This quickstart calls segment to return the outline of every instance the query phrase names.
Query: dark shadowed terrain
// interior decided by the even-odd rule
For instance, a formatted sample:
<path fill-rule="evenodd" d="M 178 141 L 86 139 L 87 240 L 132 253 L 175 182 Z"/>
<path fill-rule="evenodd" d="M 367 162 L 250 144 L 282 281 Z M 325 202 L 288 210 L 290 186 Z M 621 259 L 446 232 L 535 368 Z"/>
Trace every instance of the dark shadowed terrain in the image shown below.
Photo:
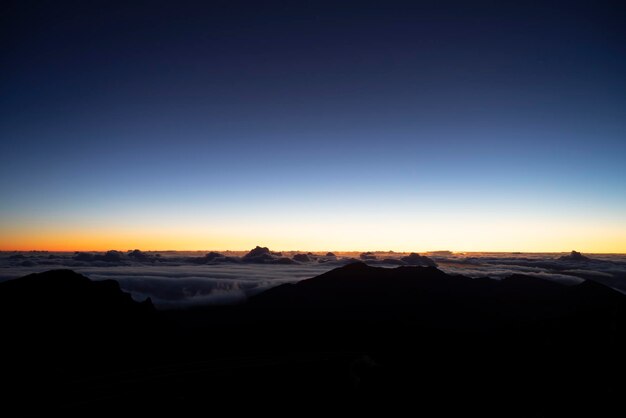
<path fill-rule="evenodd" d="M 113 281 L 94 282 L 69 270 L 54 270 L 0 283 L 0 306 L 3 329 L 2 359 L 5 401 L 26 411 L 33 409 L 60 409 L 89 414 L 106 410 L 155 412 L 161 411 L 217 413 L 219 407 L 236 412 L 300 413 L 309 410 L 357 412 L 377 409 L 421 415 L 473 414 L 499 416 L 610 416 L 621 409 L 625 383 L 622 358 L 626 340 L 626 296 L 593 280 L 567 286 L 537 277 L 514 275 L 498 280 L 454 276 L 430 266 L 373 267 L 359 262 L 335 269 L 314 278 L 272 288 L 239 305 L 197 307 L 193 309 L 157 311 L 149 300 L 137 303 Z"/>

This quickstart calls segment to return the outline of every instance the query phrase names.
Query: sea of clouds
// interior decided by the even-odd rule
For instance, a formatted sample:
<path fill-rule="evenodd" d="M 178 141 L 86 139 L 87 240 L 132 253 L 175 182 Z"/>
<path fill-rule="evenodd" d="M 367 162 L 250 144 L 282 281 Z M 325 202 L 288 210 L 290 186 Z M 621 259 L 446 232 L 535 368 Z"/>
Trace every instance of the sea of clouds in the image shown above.
<path fill-rule="evenodd" d="M 111 251 L 102 253 L 0 252 L 0 281 L 21 277 L 31 273 L 55 269 L 72 269 L 94 280 L 114 279 L 138 301 L 149 297 L 159 309 L 194 307 L 199 305 L 240 303 L 248 297 L 278 285 L 313 277 L 340 266 L 357 261 L 384 267 L 395 267 L 403 265 L 436 265 L 445 272 L 473 277 L 489 277 L 497 280 L 517 273 L 571 285 L 587 280 L 594 280 L 626 293 L 626 255 L 588 255 L 545 253 L 453 253 L 445 250 L 421 255 L 389 252 L 360 253 L 322 253 L 274 252 L 262 246 L 247 253 L 229 252 L 172 252 Z"/>

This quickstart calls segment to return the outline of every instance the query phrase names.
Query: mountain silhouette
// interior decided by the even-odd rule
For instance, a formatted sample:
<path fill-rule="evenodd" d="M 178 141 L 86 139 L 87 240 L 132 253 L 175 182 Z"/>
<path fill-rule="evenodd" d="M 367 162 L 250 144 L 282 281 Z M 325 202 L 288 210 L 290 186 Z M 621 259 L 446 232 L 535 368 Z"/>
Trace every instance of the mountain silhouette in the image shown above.
<path fill-rule="evenodd" d="M 0 283 L 0 308 L 4 322 L 4 378 L 10 390 L 5 398 L 23 406 L 52 405 L 83 413 L 132 407 L 152 411 L 174 408 L 178 413 L 205 407 L 215 400 L 238 402 L 244 396 L 251 411 L 292 411 L 291 402 L 365 412 L 378 407 L 390 413 L 406 410 L 445 414 L 478 413 L 483 416 L 571 415 L 578 413 L 598 416 L 619 406 L 616 394 L 624 390 L 623 365 L 617 360 L 626 346 L 626 296 L 591 280 L 570 287 L 536 277 L 514 275 L 501 280 L 450 275 L 434 267 L 408 266 L 381 269 L 358 261 L 310 279 L 269 289 L 241 305 L 202 307 L 178 311 L 155 311 L 150 301 L 136 302 L 113 281 L 94 281 L 69 270 L 55 270 Z M 35 397 L 40 403 L 27 403 Z"/>
<path fill-rule="evenodd" d="M 569 255 L 559 257 L 559 260 L 564 261 L 583 262 L 592 260 L 590 258 L 583 255 L 579 252 L 573 250 Z"/>
<path fill-rule="evenodd" d="M 10 280 L 0 283 L 0 309 L 12 312 L 44 312 L 48 315 L 74 314 L 80 310 L 82 319 L 94 320 L 96 316 L 105 315 L 123 316 L 127 319 L 133 316 L 155 310 L 149 299 L 141 303 L 133 300 L 130 294 L 123 292 L 117 282 L 113 280 L 92 281 L 86 277 L 71 270 L 62 269 L 27 275 L 19 279 Z M 91 315 L 95 317 L 84 318 Z"/>
<path fill-rule="evenodd" d="M 458 275 L 449 275 L 434 267 L 408 266 L 393 268 L 372 267 L 360 261 L 333 270 L 311 279 L 280 285 L 249 299 L 248 306 L 289 310 L 291 316 L 298 315 L 340 319 L 382 319 L 427 317 L 428 326 L 464 329 L 481 330 L 487 327 L 509 325 L 540 316 L 551 317 L 571 313 L 571 305 L 578 302 L 581 294 L 589 299 L 586 303 L 600 307 L 605 303 L 624 299 L 620 293 L 596 283 L 570 287 L 532 276 L 514 275 L 502 280 L 474 279 Z M 593 285 L 600 289 L 592 295 L 585 289 Z"/>
<path fill-rule="evenodd" d="M 140 302 L 134 301 L 130 294 L 122 291 L 115 280 L 91 281 L 86 277 L 70 270 L 51 270 L 0 283 L 0 315 L 3 319 L 3 332 L 4 342 L 1 351 L 4 361 L 3 376 L 9 392 L 6 399 L 21 403 L 22 407 L 51 406 L 64 401 L 56 390 L 68 377 L 103 373 L 141 363 L 132 352 L 145 352 L 147 359 L 150 355 L 146 345 L 156 330 L 156 313 L 150 299 Z M 41 403 L 30 404 L 30 396 L 37 398 Z M 126 358 L 117 354 L 125 352 L 131 356 Z"/>

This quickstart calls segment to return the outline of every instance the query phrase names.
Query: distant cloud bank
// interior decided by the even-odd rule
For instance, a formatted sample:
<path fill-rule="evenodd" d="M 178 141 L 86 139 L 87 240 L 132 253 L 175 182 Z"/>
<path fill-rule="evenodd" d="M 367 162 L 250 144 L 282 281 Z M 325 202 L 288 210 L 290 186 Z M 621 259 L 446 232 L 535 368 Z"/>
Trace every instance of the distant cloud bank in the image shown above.
<path fill-rule="evenodd" d="M 574 251 L 570 255 L 554 254 L 486 253 L 476 254 L 457 254 L 447 251 L 418 254 L 369 252 L 358 254 L 286 252 L 275 252 L 266 247 L 258 246 L 246 253 L 218 252 L 199 253 L 179 252 L 144 252 L 139 249 L 125 252 L 112 250 L 103 253 L 87 252 L 65 253 L 31 252 L 0 252 L 0 281 L 19 277 L 31 273 L 53 269 L 68 268 L 86 275 L 94 280 L 115 279 L 139 301 L 150 296 L 157 307 L 164 308 L 187 307 L 206 304 L 225 304 L 241 302 L 252 295 L 279 284 L 310 278 L 342 265 L 358 261 L 377 266 L 392 267 L 407 265 L 436 266 L 445 272 L 473 277 L 487 277 L 498 279 L 514 274 L 521 274 L 573 285 L 584 280 L 593 280 L 626 292 L 626 255 L 584 255 Z"/>

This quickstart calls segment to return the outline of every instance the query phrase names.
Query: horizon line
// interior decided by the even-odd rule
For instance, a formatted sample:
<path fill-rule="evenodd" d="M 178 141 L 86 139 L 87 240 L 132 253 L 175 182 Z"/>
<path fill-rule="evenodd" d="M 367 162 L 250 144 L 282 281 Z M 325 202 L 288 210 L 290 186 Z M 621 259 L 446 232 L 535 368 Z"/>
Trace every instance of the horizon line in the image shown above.
<path fill-rule="evenodd" d="M 442 252 L 449 252 L 453 254 L 481 253 L 524 254 L 567 254 L 575 251 L 586 254 L 607 255 L 626 255 L 626 252 L 604 252 L 582 251 L 572 249 L 564 251 L 530 251 L 516 250 L 512 251 L 468 250 L 433 250 L 421 251 L 411 250 L 407 251 L 391 250 L 367 250 L 355 249 L 347 250 L 331 249 L 315 250 L 293 249 L 280 249 L 274 250 L 270 249 L 271 251 L 280 252 L 323 253 L 327 252 L 346 253 L 364 253 L 368 252 L 377 253 L 417 253 L 422 254 Z M 120 249 L 111 248 L 107 249 L 65 249 L 61 250 L 37 249 L 0 249 L 0 253 L 21 252 L 61 252 L 65 253 L 86 252 L 102 252 L 113 251 L 128 252 L 138 250 L 145 252 L 212 252 L 247 252 L 252 249 L 196 249 L 192 250 L 180 249 L 144 249 L 136 248 Z"/>

